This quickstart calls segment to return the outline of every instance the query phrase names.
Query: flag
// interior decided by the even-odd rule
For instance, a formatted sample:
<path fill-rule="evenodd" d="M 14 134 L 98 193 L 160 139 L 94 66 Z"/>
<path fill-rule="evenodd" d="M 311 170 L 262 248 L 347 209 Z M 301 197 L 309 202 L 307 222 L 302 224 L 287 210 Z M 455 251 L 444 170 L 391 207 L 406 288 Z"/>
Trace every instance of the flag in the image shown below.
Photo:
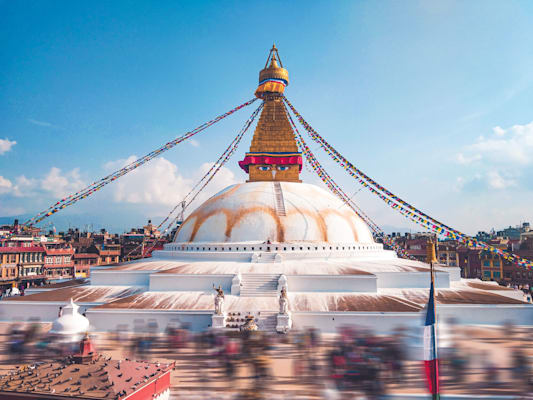
<path fill-rule="evenodd" d="M 431 283 L 429 297 L 427 307 L 427 311 L 424 330 L 424 365 L 427 383 L 428 388 L 434 399 L 439 399 L 439 384 L 438 363 L 437 348 L 436 325 L 435 307 L 434 288 L 433 267 L 431 270 Z"/>

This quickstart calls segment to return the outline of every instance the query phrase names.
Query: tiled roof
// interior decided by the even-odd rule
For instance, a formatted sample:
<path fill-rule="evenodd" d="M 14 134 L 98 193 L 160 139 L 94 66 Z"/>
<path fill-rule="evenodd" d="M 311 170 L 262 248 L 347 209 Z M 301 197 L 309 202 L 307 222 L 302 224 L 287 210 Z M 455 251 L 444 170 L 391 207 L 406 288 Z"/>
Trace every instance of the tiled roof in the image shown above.
<path fill-rule="evenodd" d="M 72 358 L 68 357 L 62 360 L 49 363 L 40 363 L 19 368 L 6 375 L 0 377 L 0 394 L 15 393 L 22 393 L 43 398 L 59 397 L 82 399 L 113 399 L 124 398 L 144 387 L 150 385 L 174 368 L 174 364 L 164 364 L 141 361 L 123 360 L 115 360 L 99 355 L 94 361 L 83 363 L 74 363 Z M 161 385 L 156 393 L 154 387 L 154 396 L 168 388 Z"/>
<path fill-rule="evenodd" d="M 104 303 L 115 299 L 132 295 L 138 293 L 141 289 L 137 287 L 123 286 L 73 286 L 50 291 L 46 291 L 24 296 L 10 297 L 3 300 L 8 301 L 13 301 L 24 302 L 28 301 L 51 302 L 67 302 L 71 299 L 78 303 Z"/>
<path fill-rule="evenodd" d="M 72 256 L 74 256 L 74 258 L 98 258 L 98 255 L 93 253 L 76 253 Z"/>
<path fill-rule="evenodd" d="M 19 246 L 15 247 L 11 247 L 3 246 L 5 247 L 0 247 L 0 253 L 12 253 L 33 252 L 43 252 L 46 250 L 41 246 L 37 246 L 25 247 Z"/>

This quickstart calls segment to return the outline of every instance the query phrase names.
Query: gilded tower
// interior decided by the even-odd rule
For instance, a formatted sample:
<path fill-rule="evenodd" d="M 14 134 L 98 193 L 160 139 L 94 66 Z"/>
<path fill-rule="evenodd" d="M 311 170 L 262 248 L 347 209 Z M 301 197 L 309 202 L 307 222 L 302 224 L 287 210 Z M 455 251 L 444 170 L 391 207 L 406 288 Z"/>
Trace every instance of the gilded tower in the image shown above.
<path fill-rule="evenodd" d="M 248 182 L 261 181 L 283 181 L 300 182 L 299 176 L 302 166 L 302 157 L 298 149 L 292 128 L 285 111 L 282 97 L 285 87 L 289 84 L 288 72 L 283 66 L 275 44 L 270 51 L 264 68 L 259 72 L 259 86 L 254 94 L 265 102 L 251 143 L 250 150 L 245 156 L 244 160 L 239 162 L 240 167 L 249 174 Z"/>

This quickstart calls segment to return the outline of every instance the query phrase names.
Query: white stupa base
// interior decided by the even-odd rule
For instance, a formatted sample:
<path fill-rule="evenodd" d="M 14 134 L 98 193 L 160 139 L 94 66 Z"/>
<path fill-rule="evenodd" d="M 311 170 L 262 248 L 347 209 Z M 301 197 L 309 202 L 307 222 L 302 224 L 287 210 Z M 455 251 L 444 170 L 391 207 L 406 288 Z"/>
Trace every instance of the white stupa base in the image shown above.
<path fill-rule="evenodd" d="M 277 316 L 277 320 L 276 331 L 279 333 L 286 333 L 291 329 L 292 325 L 292 321 L 290 313 L 286 314 L 278 314 Z"/>
<path fill-rule="evenodd" d="M 226 324 L 226 315 L 224 314 L 219 315 L 215 314 L 213 314 L 212 317 L 212 329 L 221 329 L 225 328 Z"/>

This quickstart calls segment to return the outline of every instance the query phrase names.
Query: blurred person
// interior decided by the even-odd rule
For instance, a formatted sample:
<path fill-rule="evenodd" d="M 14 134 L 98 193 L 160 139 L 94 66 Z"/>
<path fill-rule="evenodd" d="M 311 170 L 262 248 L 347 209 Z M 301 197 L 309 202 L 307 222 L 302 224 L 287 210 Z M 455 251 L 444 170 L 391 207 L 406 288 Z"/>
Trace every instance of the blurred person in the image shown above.
<path fill-rule="evenodd" d="M 523 349 L 514 347 L 511 354 L 512 364 L 511 369 L 513 377 L 521 384 L 528 381 L 523 377 L 528 377 L 529 371 L 528 359 Z"/>

